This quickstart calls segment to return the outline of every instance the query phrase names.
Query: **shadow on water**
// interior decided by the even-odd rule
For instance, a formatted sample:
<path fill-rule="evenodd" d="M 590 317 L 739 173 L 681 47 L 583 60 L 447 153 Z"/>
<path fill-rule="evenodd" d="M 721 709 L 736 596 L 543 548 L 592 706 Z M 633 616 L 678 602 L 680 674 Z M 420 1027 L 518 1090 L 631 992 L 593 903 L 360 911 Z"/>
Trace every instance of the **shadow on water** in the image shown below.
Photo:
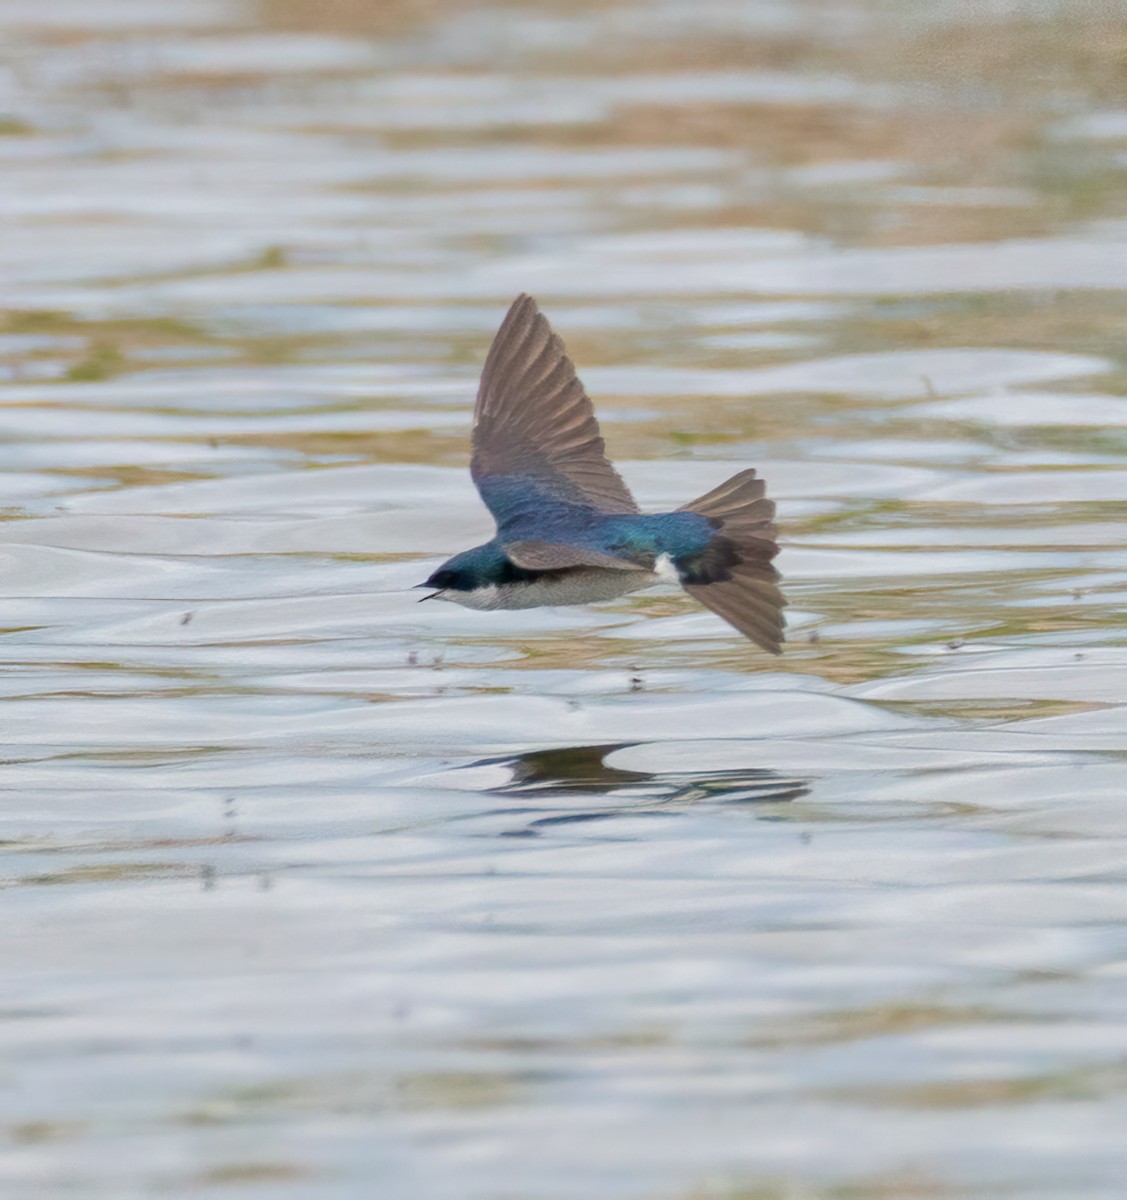
<path fill-rule="evenodd" d="M 794 800 L 809 795 L 809 782 L 767 769 L 750 768 L 720 771 L 678 772 L 647 772 L 617 768 L 605 761 L 611 754 L 638 743 L 613 743 L 601 745 L 554 748 L 477 761 L 476 766 L 504 766 L 513 773 L 510 782 L 492 790 L 498 795 L 531 798 L 548 802 L 589 798 L 594 802 L 606 802 L 608 806 L 548 815 L 533 819 L 526 828 L 512 832 L 508 836 L 530 836 L 545 827 L 605 820 L 623 816 L 666 816 L 685 806 L 702 802 L 727 805 L 767 804 Z M 536 812 L 536 808 L 524 807 L 507 811 L 522 814 Z"/>

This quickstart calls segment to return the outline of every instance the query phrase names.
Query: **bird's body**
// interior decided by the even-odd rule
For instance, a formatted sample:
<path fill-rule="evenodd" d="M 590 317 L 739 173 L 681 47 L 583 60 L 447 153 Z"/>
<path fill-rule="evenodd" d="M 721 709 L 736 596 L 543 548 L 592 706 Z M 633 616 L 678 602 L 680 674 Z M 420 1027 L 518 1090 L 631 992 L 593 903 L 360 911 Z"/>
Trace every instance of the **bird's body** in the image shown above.
<path fill-rule="evenodd" d="M 664 581 L 676 581 L 759 645 L 777 654 L 782 640 L 782 597 L 771 561 L 776 553 L 773 503 L 764 498 L 764 485 L 750 469 L 674 513 L 641 514 L 623 481 L 607 459 L 592 408 L 561 343 L 530 297 L 520 296 L 510 309 L 487 357 L 475 412 L 472 476 L 497 523 L 497 535 L 487 543 L 453 556 L 423 584 L 438 590 L 431 596 L 475 609 L 511 609 L 584 603 L 614 598 Z"/>
<path fill-rule="evenodd" d="M 574 567 L 555 571 L 523 572 L 524 578 L 513 578 L 519 569 L 502 567 L 498 570 L 499 580 L 490 579 L 467 589 L 446 588 L 442 598 L 476 610 L 520 609 L 558 605 L 574 605 L 612 599 L 660 583 L 663 576 L 657 571 L 624 572 L 595 567 Z"/>
<path fill-rule="evenodd" d="M 578 509 L 566 515 L 566 525 L 555 529 L 554 536 L 566 535 L 572 545 L 587 546 L 608 556 L 625 550 L 641 562 L 652 561 L 652 567 L 625 569 L 580 565 L 536 570 L 519 567 L 509 558 L 500 536 L 453 557 L 428 580 L 428 585 L 444 589 L 443 598 L 470 608 L 487 610 L 575 604 L 610 599 L 664 582 L 678 581 L 674 561 L 704 549 L 713 532 L 707 520 L 690 513 L 605 515 Z"/>

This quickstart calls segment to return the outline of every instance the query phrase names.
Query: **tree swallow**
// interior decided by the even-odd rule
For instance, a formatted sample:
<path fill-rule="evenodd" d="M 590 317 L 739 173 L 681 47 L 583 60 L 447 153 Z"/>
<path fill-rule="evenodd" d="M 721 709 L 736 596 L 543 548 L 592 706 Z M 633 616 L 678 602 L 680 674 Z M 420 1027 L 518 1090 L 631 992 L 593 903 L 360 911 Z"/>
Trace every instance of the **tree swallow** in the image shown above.
<path fill-rule="evenodd" d="M 419 586 L 438 589 L 422 599 L 441 599 L 484 610 L 577 604 L 612 598 L 668 580 L 679 582 L 685 590 L 766 651 L 781 654 L 784 599 L 772 560 L 778 552 L 773 502 L 765 498 L 765 485 L 751 468 L 740 472 L 707 494 L 672 513 L 642 514 L 625 483 L 607 458 L 592 405 L 559 338 L 530 296 L 521 294 L 509 309 L 487 356 L 476 401 L 472 435 L 471 475 L 498 528 L 493 540 L 453 556 Z"/>

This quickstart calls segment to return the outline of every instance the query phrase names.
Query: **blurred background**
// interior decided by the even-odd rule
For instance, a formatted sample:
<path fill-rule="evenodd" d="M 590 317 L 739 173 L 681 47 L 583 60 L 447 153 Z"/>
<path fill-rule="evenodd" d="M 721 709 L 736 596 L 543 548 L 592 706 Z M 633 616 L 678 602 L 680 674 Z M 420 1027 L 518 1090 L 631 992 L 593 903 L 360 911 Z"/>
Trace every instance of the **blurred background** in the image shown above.
<path fill-rule="evenodd" d="M 1127 815 L 1127 374 L 1127 7 L 1115 0 L 481 0 L 0 0 L 0 861 L 7 886 L 0 1035 L 0 1190 L 7 1199 L 278 1196 L 282 1200 L 1120 1200 L 1127 1171 Z M 416 602 L 408 588 L 491 529 L 466 473 L 472 395 L 491 336 L 518 291 L 534 293 L 571 349 L 616 459 L 645 508 L 670 509 L 752 464 L 778 499 L 790 616 L 788 654 L 771 660 L 679 593 L 658 591 L 588 608 L 485 614 Z"/>

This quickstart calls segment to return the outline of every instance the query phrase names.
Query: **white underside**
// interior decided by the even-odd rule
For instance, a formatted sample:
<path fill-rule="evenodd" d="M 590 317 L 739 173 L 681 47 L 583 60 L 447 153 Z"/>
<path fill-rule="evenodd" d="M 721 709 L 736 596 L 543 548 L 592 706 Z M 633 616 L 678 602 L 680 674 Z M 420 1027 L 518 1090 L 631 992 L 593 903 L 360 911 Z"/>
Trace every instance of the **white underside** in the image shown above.
<path fill-rule="evenodd" d="M 581 604 L 613 598 L 661 583 L 676 581 L 676 572 L 666 555 L 658 560 L 655 571 L 586 568 L 570 570 L 555 577 L 550 576 L 526 583 L 486 587 L 470 592 L 447 589 L 435 594 L 434 598 L 456 603 L 468 608 L 479 610 L 521 609 L 544 606 Z M 663 570 L 663 559 L 669 570 Z"/>

